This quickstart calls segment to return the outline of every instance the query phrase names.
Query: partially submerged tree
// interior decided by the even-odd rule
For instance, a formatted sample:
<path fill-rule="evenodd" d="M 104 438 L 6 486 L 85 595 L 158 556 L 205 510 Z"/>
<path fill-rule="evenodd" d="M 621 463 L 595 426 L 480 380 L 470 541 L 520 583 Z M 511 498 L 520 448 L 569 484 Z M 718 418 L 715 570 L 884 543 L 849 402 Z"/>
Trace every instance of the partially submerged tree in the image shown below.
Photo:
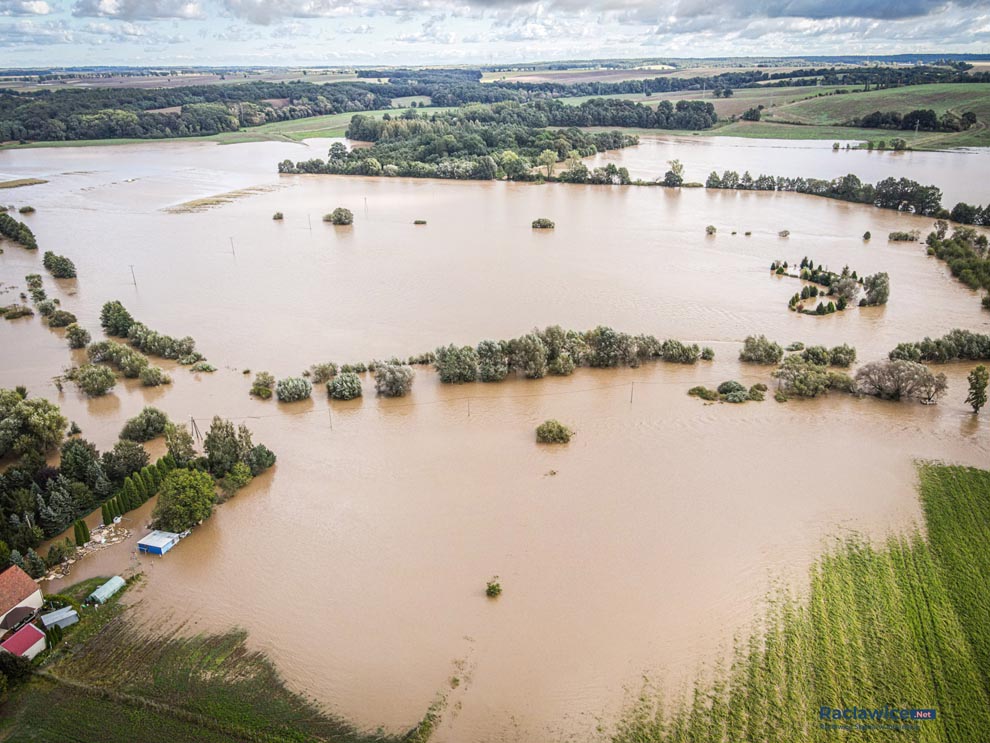
<path fill-rule="evenodd" d="M 914 399 L 926 404 L 935 404 L 948 388 L 944 373 L 934 374 L 924 365 L 916 362 L 904 360 L 883 360 L 869 363 L 858 369 L 854 377 L 861 393 L 891 400 Z"/>

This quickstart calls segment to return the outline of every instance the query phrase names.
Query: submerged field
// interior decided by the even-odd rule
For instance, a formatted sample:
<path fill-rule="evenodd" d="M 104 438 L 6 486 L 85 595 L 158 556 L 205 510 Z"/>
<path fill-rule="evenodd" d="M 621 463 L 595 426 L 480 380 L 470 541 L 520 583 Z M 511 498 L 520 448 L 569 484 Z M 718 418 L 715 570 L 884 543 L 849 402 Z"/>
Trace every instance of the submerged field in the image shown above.
<path fill-rule="evenodd" d="M 809 595 L 805 598 L 783 592 L 774 595 L 759 630 L 737 644 L 731 660 L 700 680 L 685 700 L 667 699 L 649 689 L 633 704 L 613 738 L 613 743 L 696 740 L 713 741 L 830 741 L 841 735 L 843 740 L 882 741 L 902 732 L 910 741 L 974 741 L 982 738 L 990 722 L 990 658 L 987 654 L 988 602 L 990 587 L 987 536 L 990 531 L 990 471 L 951 466 L 924 465 L 919 468 L 920 488 L 928 530 L 927 542 L 920 532 L 891 538 L 879 548 L 852 537 L 830 550 L 811 570 Z M 821 708 L 881 710 L 886 706 L 936 710 L 935 720 L 826 720 L 843 728 L 822 727 Z"/>

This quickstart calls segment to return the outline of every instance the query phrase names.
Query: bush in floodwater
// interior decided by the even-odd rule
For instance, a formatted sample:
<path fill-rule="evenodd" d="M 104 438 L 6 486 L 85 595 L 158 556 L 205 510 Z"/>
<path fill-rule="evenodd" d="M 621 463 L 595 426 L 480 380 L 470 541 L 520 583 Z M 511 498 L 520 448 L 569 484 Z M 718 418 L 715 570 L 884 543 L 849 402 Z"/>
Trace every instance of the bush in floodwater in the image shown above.
<path fill-rule="evenodd" d="M 863 235 L 863 240 L 868 242 L 871 238 L 871 233 L 870 231 L 866 231 Z"/>
<path fill-rule="evenodd" d="M 323 216 L 323 221 L 332 223 L 334 225 L 352 225 L 354 217 L 351 210 L 341 207 L 337 207 L 330 213 Z"/>
<path fill-rule="evenodd" d="M 547 370 L 550 375 L 559 376 L 568 376 L 574 373 L 576 366 L 570 354 L 566 351 L 562 351 L 559 355 L 552 360 L 547 366 Z"/>
<path fill-rule="evenodd" d="M 717 230 L 717 228 L 713 225 L 710 225 L 706 226 L 706 234 L 710 236 L 716 234 Z"/>
<path fill-rule="evenodd" d="M 556 444 L 561 444 L 569 442 L 574 432 L 570 429 L 555 419 L 550 419 L 539 425 L 536 430 L 536 438 L 539 443 Z"/>
<path fill-rule="evenodd" d="M 66 327 L 77 322 L 76 316 L 72 313 L 64 310 L 58 309 L 53 312 L 48 318 L 48 323 L 49 327 L 58 328 Z"/>
<path fill-rule="evenodd" d="M 779 368 L 773 372 L 773 376 L 779 380 L 781 391 L 788 395 L 813 398 L 827 391 L 830 387 L 830 381 L 828 373 L 824 366 L 811 363 L 796 354 L 785 358 Z"/>
<path fill-rule="evenodd" d="M 739 357 L 741 361 L 760 364 L 778 364 L 783 356 L 783 349 L 775 342 L 770 341 L 763 335 L 757 336 L 748 336 L 745 341 Z"/>
<path fill-rule="evenodd" d="M 272 219 L 275 221 L 281 221 L 285 218 L 282 212 L 279 211 L 274 213 Z"/>
<path fill-rule="evenodd" d="M 715 356 L 714 350 L 710 347 L 706 347 L 701 348 L 700 355 L 700 359 L 708 361 L 714 360 Z"/>
<path fill-rule="evenodd" d="M 508 352 L 505 344 L 500 341 L 486 340 L 479 342 L 476 351 L 478 362 L 478 378 L 483 382 L 499 382 L 505 379 L 508 374 Z"/>
<path fill-rule="evenodd" d="M 63 279 L 77 277 L 76 269 L 73 262 L 65 256 L 58 255 L 51 251 L 45 251 L 43 258 L 43 266 L 51 273 L 53 277 Z"/>
<path fill-rule="evenodd" d="M 376 390 L 380 395 L 387 397 L 402 397 L 410 391 L 415 373 L 411 367 L 398 363 L 374 361 L 374 374 Z"/>
<path fill-rule="evenodd" d="M 719 393 L 715 390 L 701 386 L 695 386 L 688 390 L 688 395 L 698 397 L 707 401 L 715 401 L 719 400 Z"/>
<path fill-rule="evenodd" d="M 829 352 L 829 365 L 839 367 L 849 367 L 856 361 L 856 349 L 846 344 L 833 347 Z"/>
<path fill-rule="evenodd" d="M 902 231 L 893 231 L 888 234 L 888 241 L 899 242 L 918 241 L 920 234 L 916 229 L 908 232 Z"/>
<path fill-rule="evenodd" d="M 119 438 L 139 442 L 146 442 L 164 434 L 165 428 L 169 421 L 167 416 L 163 411 L 151 406 L 145 406 L 139 414 L 126 422 L 120 433 Z"/>
<path fill-rule="evenodd" d="M 781 238 L 785 238 L 789 237 L 790 231 L 785 229 L 778 232 L 778 236 Z"/>
<path fill-rule="evenodd" d="M 41 274 L 29 274 L 25 276 L 26 285 L 30 289 L 38 289 L 42 287 L 43 280 Z"/>
<path fill-rule="evenodd" d="M 133 318 L 120 301 L 108 301 L 103 306 L 101 312 L 101 325 L 106 333 L 111 336 L 126 337 L 131 326 L 134 322 Z"/>
<path fill-rule="evenodd" d="M 784 349 L 788 352 L 792 352 L 801 351 L 806 347 L 802 342 L 794 342 L 790 344 Z"/>
<path fill-rule="evenodd" d="M 459 348 L 452 344 L 446 347 L 437 347 L 435 355 L 435 366 L 441 382 L 457 384 L 476 381 L 479 373 L 479 357 L 474 348 L 467 346 Z"/>
<path fill-rule="evenodd" d="M 275 377 L 266 371 L 263 371 L 256 374 L 255 378 L 250 391 L 251 395 L 267 400 L 272 397 L 272 391 L 275 384 Z"/>
<path fill-rule="evenodd" d="M 216 367 L 205 360 L 195 362 L 190 368 L 190 372 L 198 372 L 211 373 L 216 371 Z"/>
<path fill-rule="evenodd" d="M 73 322 L 69 324 L 65 329 L 65 337 L 69 344 L 69 348 L 85 348 L 92 338 L 88 330 L 78 323 Z"/>
<path fill-rule="evenodd" d="M 497 598 L 502 592 L 502 588 L 497 575 L 495 575 L 486 584 L 486 596 L 490 598 Z"/>
<path fill-rule="evenodd" d="M 555 229 L 555 223 L 551 220 L 547 218 L 540 218 L 533 220 L 532 225 L 531 225 L 533 229 Z"/>
<path fill-rule="evenodd" d="M 327 391 L 330 398 L 338 400 L 351 400 L 362 396 L 362 384 L 359 376 L 352 372 L 342 372 L 327 382 Z"/>
<path fill-rule="evenodd" d="M 731 392 L 722 396 L 723 400 L 728 403 L 732 403 L 736 404 L 741 403 L 745 403 L 751 399 L 747 391 L 745 390 Z"/>
<path fill-rule="evenodd" d="M 421 219 L 418 219 L 414 220 L 414 225 L 426 225 L 428 221 Z"/>
<path fill-rule="evenodd" d="M 659 356 L 665 361 L 686 364 L 694 364 L 698 360 L 700 353 L 700 349 L 696 344 L 688 345 L 676 340 L 668 339 L 661 344 Z"/>
<path fill-rule="evenodd" d="M 35 212 L 37 210 L 32 206 L 26 205 L 19 208 L 19 214 L 30 214 Z"/>
<path fill-rule="evenodd" d="M 761 402 L 765 400 L 765 394 L 767 390 L 767 386 L 762 383 L 758 383 L 749 388 L 748 395 L 749 399 L 753 401 L 759 401 Z"/>
<path fill-rule="evenodd" d="M 312 378 L 313 383 L 318 384 L 324 384 L 339 372 L 336 364 L 332 362 L 325 362 L 312 365 L 309 370 L 309 374 Z"/>
<path fill-rule="evenodd" d="M 744 385 L 734 380 L 730 380 L 722 383 L 718 386 L 717 390 L 720 395 L 727 395 L 736 392 L 744 392 L 746 389 Z"/>
<path fill-rule="evenodd" d="M 34 316 L 34 310 L 30 307 L 26 305 L 21 305 L 13 304 L 0 308 L 0 315 L 6 319 L 11 320 L 27 316 Z"/>
<path fill-rule="evenodd" d="M 49 317 L 56 311 L 57 305 L 51 300 L 45 299 L 36 303 L 36 307 L 39 313 L 43 317 Z"/>
<path fill-rule="evenodd" d="M 172 380 L 168 374 L 161 368 L 149 365 L 140 371 L 138 377 L 143 386 L 152 387 L 170 384 Z"/>
<path fill-rule="evenodd" d="M 282 402 L 292 402 L 302 400 L 310 397 L 312 392 L 312 384 L 307 380 L 300 377 L 290 378 L 278 380 L 275 391 L 278 400 Z"/>
<path fill-rule="evenodd" d="M 830 362 L 830 352 L 823 346 L 818 345 L 807 347 L 801 354 L 801 358 L 805 361 L 809 363 L 821 366 L 828 366 Z"/>
<path fill-rule="evenodd" d="M 86 364 L 69 371 L 66 376 L 78 386 L 87 396 L 94 397 L 105 395 L 114 387 L 116 380 L 114 373 L 108 368 L 102 365 Z"/>

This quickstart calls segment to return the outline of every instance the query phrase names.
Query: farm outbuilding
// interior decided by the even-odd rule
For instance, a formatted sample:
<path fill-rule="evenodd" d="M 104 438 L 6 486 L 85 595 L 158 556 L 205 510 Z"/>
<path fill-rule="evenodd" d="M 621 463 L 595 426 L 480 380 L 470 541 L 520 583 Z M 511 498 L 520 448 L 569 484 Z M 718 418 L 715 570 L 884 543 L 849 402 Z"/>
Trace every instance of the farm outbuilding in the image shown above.
<path fill-rule="evenodd" d="M 17 609 L 28 608 L 33 610 L 38 609 L 42 606 L 43 600 L 42 591 L 34 581 L 18 566 L 12 565 L 0 573 L 0 625 L 4 624 L 10 613 Z"/>
<path fill-rule="evenodd" d="M 156 530 L 149 533 L 138 542 L 138 548 L 140 552 L 158 555 L 163 555 L 171 549 L 181 538 L 180 534 L 169 532 Z"/>
<path fill-rule="evenodd" d="M 86 600 L 93 603 L 103 604 L 108 600 L 122 588 L 124 587 L 125 583 L 124 579 L 119 576 L 114 576 L 105 583 L 92 592 Z"/>
<path fill-rule="evenodd" d="M 43 626 L 46 630 L 54 626 L 57 626 L 63 629 L 76 623 L 80 620 L 78 614 L 70 605 L 41 616 L 40 619 Z"/>
<path fill-rule="evenodd" d="M 47 647 L 45 634 L 32 624 L 27 624 L 0 644 L 0 648 L 15 655 L 32 659 Z"/>

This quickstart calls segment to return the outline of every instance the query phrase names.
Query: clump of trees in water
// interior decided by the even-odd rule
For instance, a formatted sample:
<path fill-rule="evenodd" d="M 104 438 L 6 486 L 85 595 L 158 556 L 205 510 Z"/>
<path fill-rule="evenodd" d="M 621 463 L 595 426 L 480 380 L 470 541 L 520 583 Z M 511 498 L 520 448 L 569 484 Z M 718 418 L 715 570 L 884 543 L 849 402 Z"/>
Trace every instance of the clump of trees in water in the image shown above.
<path fill-rule="evenodd" d="M 536 432 L 536 438 L 539 443 L 552 444 L 563 444 L 569 442 L 574 433 L 571 429 L 554 419 L 549 419 L 537 427 Z"/>
<path fill-rule="evenodd" d="M 982 334 L 962 329 L 953 329 L 940 338 L 925 337 L 922 341 L 899 343 L 887 356 L 892 360 L 906 360 L 918 362 L 922 361 L 938 363 L 945 363 L 960 360 L 971 360 L 975 361 L 990 360 L 990 334 Z"/>
<path fill-rule="evenodd" d="M 953 276 L 971 289 L 982 289 L 990 291 L 990 253 L 988 253 L 988 238 L 971 227 L 958 227 L 948 236 L 948 224 L 940 220 L 935 223 L 935 229 L 926 239 L 928 254 L 946 262 Z M 990 310 L 990 294 L 985 294 L 982 301 L 983 307 Z"/>
<path fill-rule="evenodd" d="M 419 177 L 490 180 L 494 179 L 523 180 L 552 179 L 556 162 L 635 144 L 638 139 L 618 132 L 587 132 L 575 128 L 556 130 L 479 120 L 453 112 L 422 117 L 411 111 L 401 117 L 377 119 L 369 116 L 354 115 L 347 131 L 347 138 L 375 142 L 371 147 L 348 150 L 341 142 L 332 144 L 327 158 L 296 162 L 285 160 L 278 165 L 279 173 L 322 173 L 354 175 Z M 534 169 L 539 166 L 546 168 L 545 173 Z"/>
<path fill-rule="evenodd" d="M 551 220 L 547 218 L 538 218 L 534 220 L 531 225 L 533 229 L 555 229 L 555 223 Z"/>
<path fill-rule="evenodd" d="M 825 364 L 815 362 L 824 360 L 814 354 L 807 356 L 803 354 L 793 354 L 786 357 L 772 375 L 778 380 L 778 391 L 775 397 L 781 403 L 789 397 L 799 397 L 814 398 L 832 389 L 845 392 L 855 392 L 855 383 L 847 374 L 829 370 Z"/>
<path fill-rule="evenodd" d="M 176 360 L 183 365 L 194 365 L 205 360 L 201 353 L 196 351 L 194 338 L 189 337 L 177 338 L 160 333 L 135 320 L 120 301 L 106 301 L 101 310 L 101 324 L 107 335 L 126 338 L 131 345 L 141 351 L 148 354 Z"/>
<path fill-rule="evenodd" d="M 789 309 L 806 314 L 821 315 L 843 310 L 856 303 L 861 287 L 865 290 L 866 296 L 858 302 L 859 306 L 873 306 L 885 304 L 889 298 L 890 288 L 889 275 L 883 272 L 870 276 L 860 277 L 846 265 L 839 274 L 822 268 L 821 263 L 816 267 L 814 261 L 804 257 L 800 265 L 800 274 L 789 273 L 787 262 L 774 261 L 771 265 L 771 270 L 777 275 L 784 275 L 810 282 L 825 287 L 828 293 L 822 292 L 815 286 L 804 286 L 800 293 L 795 293 L 788 302 Z M 820 296 L 836 297 L 826 305 L 820 301 L 815 309 L 805 309 L 804 301 Z"/>
<path fill-rule="evenodd" d="M 81 349 L 86 347 L 91 342 L 91 334 L 87 330 L 77 323 L 71 323 L 66 328 L 66 338 L 71 349 Z"/>
<path fill-rule="evenodd" d="M 126 422 L 120 433 L 119 438 L 142 443 L 163 435 L 169 422 L 167 415 L 163 411 L 151 406 L 145 406 L 139 414 Z"/>
<path fill-rule="evenodd" d="M 917 362 L 897 359 L 876 361 L 866 364 L 857 370 L 855 376 L 858 391 L 863 394 L 875 396 L 890 400 L 916 400 L 926 404 L 935 404 L 947 389 L 946 377 L 943 373 L 934 374 L 925 366 Z"/>
<path fill-rule="evenodd" d="M 157 527 L 172 531 L 180 532 L 190 528 L 209 517 L 217 500 L 216 489 L 218 485 L 225 497 L 229 497 L 275 463 L 276 455 L 263 444 L 254 445 L 250 430 L 242 424 L 236 428 L 230 421 L 215 416 L 203 442 L 204 455 L 197 455 L 189 432 L 170 424 L 166 429 L 166 438 L 169 454 L 176 466 L 162 481 L 160 495 L 153 514 Z"/>
<path fill-rule="evenodd" d="M 250 392 L 251 395 L 267 400 L 271 398 L 273 393 L 273 389 L 276 381 L 273 375 L 265 371 L 257 373 L 251 387 Z"/>
<path fill-rule="evenodd" d="M 77 274 L 74 263 L 68 258 L 62 255 L 58 255 L 51 251 L 45 251 L 43 258 L 43 265 L 51 274 L 55 278 L 65 279 L 66 278 L 75 278 Z"/>
<path fill-rule="evenodd" d="M 778 343 L 771 341 L 761 334 L 757 336 L 748 336 L 745 340 L 739 356 L 740 360 L 745 362 L 766 365 L 778 364 L 784 355 L 784 350 Z"/>
<path fill-rule="evenodd" d="M 566 330 L 559 326 L 550 326 L 510 340 L 483 340 L 476 347 L 451 345 L 436 349 L 434 363 L 440 379 L 443 383 L 498 382 L 513 374 L 531 379 L 572 374 L 577 367 L 638 367 L 643 361 L 660 360 L 676 363 L 694 364 L 702 357 L 709 361 L 715 356 L 711 348 L 700 349 L 695 343 L 689 345 L 673 339 L 661 341 L 651 334 L 630 335 L 603 325 L 586 332 Z"/>
<path fill-rule="evenodd" d="M 688 395 L 696 397 L 706 401 L 713 402 L 717 401 L 736 404 L 752 401 L 761 402 L 765 400 L 765 394 L 768 388 L 764 383 L 756 383 L 748 389 L 742 384 L 734 380 L 729 380 L 722 383 L 714 390 L 701 386 L 695 386 L 688 390 Z"/>
<path fill-rule="evenodd" d="M 92 364 L 107 364 L 123 374 L 124 378 L 138 378 L 144 386 L 157 386 L 171 383 L 171 379 L 160 367 L 152 367 L 147 357 L 138 351 L 131 347 L 115 341 L 107 340 L 90 344 L 87 349 L 87 356 Z M 77 374 L 73 369 L 66 376 L 71 379 Z"/>
<path fill-rule="evenodd" d="M 29 227 L 25 224 L 15 219 L 4 212 L 0 212 L 0 235 L 15 242 L 28 249 L 34 250 L 38 247 L 35 236 Z"/>

